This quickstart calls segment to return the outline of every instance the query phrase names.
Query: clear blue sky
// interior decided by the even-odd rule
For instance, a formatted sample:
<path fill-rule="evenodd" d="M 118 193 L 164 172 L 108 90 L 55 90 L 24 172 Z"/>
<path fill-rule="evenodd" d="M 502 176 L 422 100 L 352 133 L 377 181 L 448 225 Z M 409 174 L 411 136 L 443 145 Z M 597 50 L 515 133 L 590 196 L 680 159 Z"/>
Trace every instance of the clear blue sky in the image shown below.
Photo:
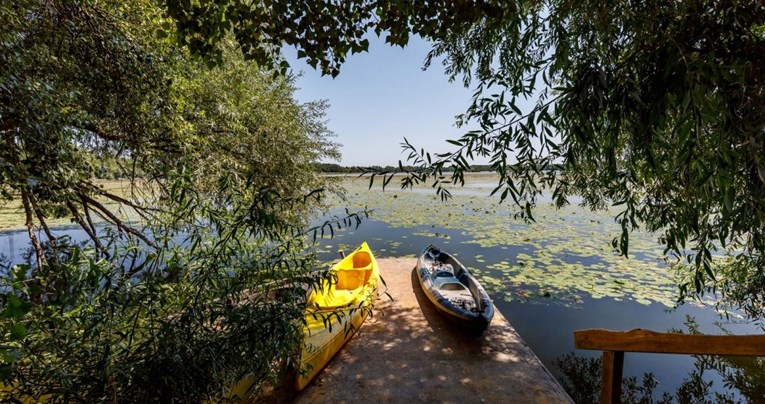
<path fill-rule="evenodd" d="M 294 49 L 285 49 L 285 54 L 295 72 L 304 72 L 297 82 L 299 89 L 296 94 L 297 99 L 302 102 L 324 99 L 329 100 L 328 126 L 337 136 L 336 141 L 341 144 L 342 165 L 396 165 L 399 160 L 405 159 L 400 145 L 405 137 L 418 148 L 422 147 L 431 152 L 443 152 L 451 147 L 444 140 L 457 138 L 468 129 L 454 126 L 456 115 L 464 113 L 470 102 L 471 91 L 459 82 L 449 83 L 440 63 L 434 63 L 427 71 L 422 71 L 423 62 L 430 48 L 428 43 L 414 36 L 407 47 L 403 49 L 385 44 L 383 39 L 371 35 L 369 53 L 351 55 L 341 69 L 340 75 L 334 79 L 328 76 L 322 76 L 302 60 L 296 61 Z"/>

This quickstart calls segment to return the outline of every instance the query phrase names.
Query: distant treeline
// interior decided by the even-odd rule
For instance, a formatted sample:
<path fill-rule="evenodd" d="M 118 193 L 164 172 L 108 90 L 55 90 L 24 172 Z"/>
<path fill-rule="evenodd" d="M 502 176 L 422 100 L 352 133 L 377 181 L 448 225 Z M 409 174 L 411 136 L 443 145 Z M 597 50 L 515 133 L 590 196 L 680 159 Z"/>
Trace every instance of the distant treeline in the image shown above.
<path fill-rule="evenodd" d="M 398 166 L 379 166 L 375 165 L 371 166 L 342 166 L 338 164 L 330 163 L 317 163 L 316 166 L 321 172 L 328 173 L 358 173 L 366 171 L 394 171 L 398 169 Z M 474 165 L 467 171 L 472 172 L 477 172 L 490 171 L 490 165 Z M 415 167 L 408 166 L 404 166 L 405 169 L 412 169 Z M 445 168 L 445 171 L 451 171 L 451 168 Z"/>

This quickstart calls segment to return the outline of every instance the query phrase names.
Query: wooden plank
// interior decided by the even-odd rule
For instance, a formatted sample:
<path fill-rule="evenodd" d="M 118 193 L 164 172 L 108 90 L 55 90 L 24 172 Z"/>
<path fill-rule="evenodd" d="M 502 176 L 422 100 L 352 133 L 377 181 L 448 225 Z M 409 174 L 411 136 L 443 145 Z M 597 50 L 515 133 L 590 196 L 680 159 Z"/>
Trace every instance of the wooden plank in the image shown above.
<path fill-rule="evenodd" d="M 671 354 L 692 354 L 738 356 L 765 356 L 765 335 L 695 335 L 668 333 L 660 333 L 652 331 L 639 329 L 624 332 L 596 329 L 575 331 L 575 348 L 582 349 L 613 351 L 662 353 Z"/>
<path fill-rule="evenodd" d="M 613 403 L 620 403 L 621 393 L 621 386 L 624 356 L 624 352 L 604 351 L 602 357 L 602 371 L 600 404 Z"/>

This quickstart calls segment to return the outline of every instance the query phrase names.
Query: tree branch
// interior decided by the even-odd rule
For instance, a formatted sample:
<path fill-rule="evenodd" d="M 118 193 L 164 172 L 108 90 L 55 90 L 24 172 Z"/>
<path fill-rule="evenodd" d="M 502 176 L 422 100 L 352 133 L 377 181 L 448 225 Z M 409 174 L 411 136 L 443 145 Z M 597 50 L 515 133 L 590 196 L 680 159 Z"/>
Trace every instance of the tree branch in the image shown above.
<path fill-rule="evenodd" d="M 15 127 L 12 123 L 6 122 L 0 122 L 0 133 L 5 133 L 3 132 L 11 131 Z"/>
<path fill-rule="evenodd" d="M 49 241 L 54 246 L 56 242 L 56 237 L 52 233 L 49 228 L 45 220 L 45 218 L 33 194 L 29 193 L 28 195 L 29 201 L 38 220 L 39 220 L 40 224 L 47 236 Z"/>
<path fill-rule="evenodd" d="M 95 192 L 99 195 L 132 208 L 145 220 L 149 220 L 149 214 L 146 212 L 161 212 L 160 209 L 147 206 L 142 206 L 127 199 L 106 191 L 86 181 L 82 181 L 77 185 L 78 192 L 85 194 L 89 191 Z M 131 187 L 133 184 L 132 179 L 131 181 Z"/>
<path fill-rule="evenodd" d="M 105 140 L 110 141 L 120 141 L 124 140 L 119 136 L 109 133 L 105 131 L 101 128 L 91 123 L 87 123 L 82 126 L 82 128 L 92 133 Z"/>
<path fill-rule="evenodd" d="M 95 212 L 105 220 L 115 225 L 120 229 L 127 233 L 135 236 L 148 245 L 159 250 L 159 246 L 139 231 L 127 225 L 112 212 L 97 201 L 82 192 L 78 192 L 78 195 L 82 198 L 85 203 L 89 204 L 97 209 Z"/>
<path fill-rule="evenodd" d="M 99 189 L 99 195 L 103 196 L 114 201 L 128 206 L 132 208 L 144 219 L 148 220 L 149 218 L 147 212 L 159 212 L 160 210 L 156 208 L 141 206 L 130 201 L 126 199 L 105 191 Z"/>
<path fill-rule="evenodd" d="M 41 245 L 35 234 L 33 216 L 33 209 L 30 202 L 29 191 L 22 188 L 21 193 L 22 199 L 22 203 L 24 207 L 26 218 L 25 224 L 27 228 L 29 237 L 35 250 L 38 269 L 42 269 L 43 259 L 43 253 Z"/>
<path fill-rule="evenodd" d="M 88 225 L 93 234 L 97 234 L 97 231 L 91 217 L 89 208 L 88 207 L 87 203 L 81 200 L 81 202 L 83 206 L 84 215 Z"/>
<path fill-rule="evenodd" d="M 94 243 L 98 251 L 103 253 L 108 256 L 100 241 L 97 236 L 90 220 L 88 220 L 89 224 L 85 222 L 79 212 L 71 201 L 67 199 L 66 204 L 73 216 L 73 218 L 83 229 Z"/>

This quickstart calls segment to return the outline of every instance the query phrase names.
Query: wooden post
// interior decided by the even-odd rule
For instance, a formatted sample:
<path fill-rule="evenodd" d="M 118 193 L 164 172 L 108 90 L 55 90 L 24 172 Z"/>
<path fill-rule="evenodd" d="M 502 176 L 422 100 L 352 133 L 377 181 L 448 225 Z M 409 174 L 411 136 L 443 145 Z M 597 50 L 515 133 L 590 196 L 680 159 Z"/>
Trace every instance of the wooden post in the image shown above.
<path fill-rule="evenodd" d="M 602 374 L 600 403 L 619 403 L 621 394 L 621 384 L 624 356 L 624 352 L 644 352 L 676 354 L 741 356 L 765 356 L 765 335 L 692 335 L 672 333 L 660 333 L 647 330 L 637 329 L 625 332 L 602 330 L 578 330 L 574 332 L 575 348 L 580 349 L 602 350 Z"/>
<path fill-rule="evenodd" d="M 624 351 L 603 351 L 602 360 L 602 374 L 601 387 L 600 404 L 616 404 L 620 403 L 622 374 L 623 369 L 624 355 Z"/>

